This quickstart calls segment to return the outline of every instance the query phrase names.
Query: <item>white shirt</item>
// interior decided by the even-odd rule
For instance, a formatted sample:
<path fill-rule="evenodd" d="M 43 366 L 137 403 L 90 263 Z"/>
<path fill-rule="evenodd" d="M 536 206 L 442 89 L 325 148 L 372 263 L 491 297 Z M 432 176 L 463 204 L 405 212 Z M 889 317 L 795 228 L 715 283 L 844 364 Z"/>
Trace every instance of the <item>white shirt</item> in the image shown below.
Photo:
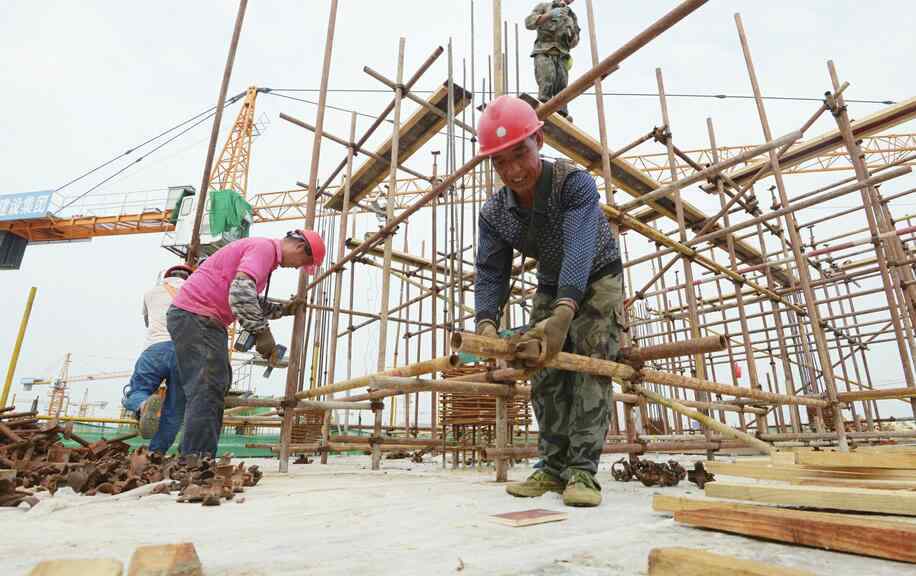
<path fill-rule="evenodd" d="M 171 340 L 166 324 L 166 314 L 174 298 L 165 285 L 166 283 L 176 294 L 186 280 L 175 277 L 165 278 L 163 283 L 153 288 L 144 294 L 143 303 L 143 312 L 148 328 L 144 349 L 156 343 L 166 342 Z"/>

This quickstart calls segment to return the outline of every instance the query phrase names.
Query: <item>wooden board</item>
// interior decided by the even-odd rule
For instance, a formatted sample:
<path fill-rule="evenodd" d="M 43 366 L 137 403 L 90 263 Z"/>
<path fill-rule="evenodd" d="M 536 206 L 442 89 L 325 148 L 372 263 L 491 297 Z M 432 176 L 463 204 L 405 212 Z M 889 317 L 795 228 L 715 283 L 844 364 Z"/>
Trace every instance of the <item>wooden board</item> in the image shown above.
<path fill-rule="evenodd" d="M 120 561 L 112 559 L 61 559 L 43 561 L 38 564 L 30 571 L 28 576 L 123 576 L 123 565 Z"/>
<path fill-rule="evenodd" d="M 788 481 L 803 478 L 822 478 L 875 479 L 916 480 L 916 473 L 910 470 L 872 469 L 861 468 L 855 469 L 827 469 L 819 467 L 814 467 L 783 465 L 769 465 L 717 462 L 704 462 L 704 467 L 707 471 L 716 475 L 743 477 L 759 479 Z"/>
<path fill-rule="evenodd" d="M 442 129 L 446 124 L 446 119 L 421 106 L 406 121 L 402 121 L 398 134 L 399 143 L 397 161 L 400 166 Z M 388 178 L 391 155 L 391 138 L 389 134 L 388 139 L 374 152 L 385 160 L 369 157 L 354 173 L 351 180 L 351 203 L 357 202 L 377 187 L 380 183 Z M 443 112 L 447 112 L 448 100 L 447 82 L 441 85 L 426 101 Z M 457 116 L 470 102 L 471 93 L 457 84 L 453 84 L 454 88 L 454 110 Z M 325 204 L 326 209 L 342 210 L 344 190 L 342 186 Z"/>
<path fill-rule="evenodd" d="M 655 548 L 650 551 L 648 570 L 649 576 L 815 576 L 812 572 L 728 556 L 715 554 L 702 550 L 682 548 Z"/>
<path fill-rule="evenodd" d="M 781 451 L 770 455 L 770 463 L 776 465 L 793 465 L 797 463 L 797 453 L 792 451 Z"/>
<path fill-rule="evenodd" d="M 823 467 L 864 468 L 883 468 L 916 470 L 916 453 L 867 453 L 851 452 L 847 453 L 835 452 L 807 452 L 797 454 L 798 464 Z"/>
<path fill-rule="evenodd" d="M 532 509 L 530 510 L 498 514 L 490 516 L 495 521 L 509 526 L 520 527 L 552 522 L 563 521 L 568 518 L 568 514 L 564 512 L 559 512 L 543 509 Z"/>
<path fill-rule="evenodd" d="M 878 468 L 856 467 L 827 467 L 803 465 L 799 465 L 794 468 L 809 476 L 828 477 L 863 478 L 874 479 L 883 479 L 916 480 L 916 470 L 906 469 Z"/>
<path fill-rule="evenodd" d="M 885 444 L 881 445 L 858 446 L 855 452 L 862 453 L 866 452 L 871 453 L 916 453 L 916 445 L 912 444 Z"/>
<path fill-rule="evenodd" d="M 739 512 L 752 512 L 773 510 L 794 511 L 796 509 L 763 504 L 748 504 L 719 500 L 659 495 L 654 495 L 653 500 L 653 511 L 673 514 L 680 511 L 707 510 L 727 510 Z M 832 518 L 839 519 L 844 519 L 850 522 L 862 522 L 863 516 L 856 514 L 809 512 L 805 512 L 811 514 L 826 514 Z"/>
<path fill-rule="evenodd" d="M 675 522 L 729 533 L 762 538 L 787 543 L 914 563 L 916 559 L 916 524 L 856 518 L 850 520 L 850 516 L 773 508 L 751 511 L 745 510 L 709 509 L 677 511 L 674 515 Z"/>
<path fill-rule="evenodd" d="M 740 511 L 767 508 L 767 506 L 734 503 L 725 501 L 682 497 L 657 494 L 653 496 L 652 505 L 653 511 L 672 514 L 679 511 L 705 509 L 724 509 Z"/>
<path fill-rule="evenodd" d="M 744 484 L 733 484 L 716 481 L 705 485 L 705 496 L 817 508 L 862 512 L 874 512 L 883 514 L 916 516 L 916 493 L 888 490 L 873 490 L 837 487 L 793 486 L 771 486 Z"/>
<path fill-rule="evenodd" d="M 840 479 L 818 478 L 801 478 L 803 479 L 792 480 L 790 484 L 799 485 L 834 486 L 855 488 L 872 489 L 897 490 L 903 490 L 916 491 L 916 481 L 872 480 Z"/>

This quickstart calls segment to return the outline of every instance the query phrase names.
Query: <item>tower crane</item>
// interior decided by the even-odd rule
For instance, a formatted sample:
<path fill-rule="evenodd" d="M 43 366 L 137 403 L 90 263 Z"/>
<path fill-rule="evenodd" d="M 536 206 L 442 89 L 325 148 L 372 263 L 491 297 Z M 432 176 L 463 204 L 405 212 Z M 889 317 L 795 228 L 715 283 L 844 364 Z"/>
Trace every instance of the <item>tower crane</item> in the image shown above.
<path fill-rule="evenodd" d="M 129 378 L 133 372 L 128 371 L 92 373 L 70 376 L 69 372 L 72 361 L 72 353 L 66 353 L 61 369 L 55 378 L 21 378 L 20 382 L 25 391 L 30 391 L 35 386 L 47 385 L 51 387 L 48 393 L 48 408 L 47 415 L 55 417 L 65 415 L 69 406 L 69 384 L 81 382 L 107 380 Z"/>

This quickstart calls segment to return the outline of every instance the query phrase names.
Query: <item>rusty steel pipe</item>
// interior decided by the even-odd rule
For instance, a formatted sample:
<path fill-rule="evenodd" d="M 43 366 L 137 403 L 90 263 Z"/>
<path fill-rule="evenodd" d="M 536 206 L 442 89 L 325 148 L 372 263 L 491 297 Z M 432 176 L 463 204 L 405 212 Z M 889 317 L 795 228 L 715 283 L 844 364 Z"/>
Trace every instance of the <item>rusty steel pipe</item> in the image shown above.
<path fill-rule="evenodd" d="M 727 347 L 725 335 L 717 335 L 700 338 L 674 342 L 641 348 L 632 347 L 621 350 L 621 360 L 629 363 L 641 363 L 653 360 L 721 351 Z"/>
<path fill-rule="evenodd" d="M 829 402 L 823 399 L 804 396 L 793 396 L 768 392 L 760 390 L 723 384 L 688 376 L 663 372 L 644 368 L 639 371 L 639 375 L 647 382 L 735 396 L 741 398 L 752 398 L 774 404 L 793 404 L 823 407 L 828 406 Z"/>
<path fill-rule="evenodd" d="M 561 352 L 552 359 L 544 363 L 543 367 L 554 368 L 625 380 L 632 378 L 636 373 L 633 368 L 625 364 Z M 516 343 L 504 339 L 490 338 L 468 333 L 456 332 L 451 335 L 451 346 L 455 353 L 463 352 L 489 358 L 514 358 L 518 351 Z"/>
<path fill-rule="evenodd" d="M 300 400 L 325 395 L 331 395 L 335 393 L 365 387 L 369 385 L 370 378 L 374 376 L 392 376 L 409 377 L 438 372 L 444 370 L 456 368 L 462 363 L 457 356 L 453 355 L 433 359 L 377 373 L 338 382 L 326 386 L 311 388 L 297 393 L 296 398 Z"/>
<path fill-rule="evenodd" d="M 414 378 L 383 376 L 371 376 L 369 383 L 370 388 L 392 389 L 404 392 L 436 391 L 440 392 L 466 394 L 482 394 L 500 397 L 510 397 L 515 395 L 513 386 L 503 384 L 474 382 L 451 382 L 447 380 L 422 380 Z"/>

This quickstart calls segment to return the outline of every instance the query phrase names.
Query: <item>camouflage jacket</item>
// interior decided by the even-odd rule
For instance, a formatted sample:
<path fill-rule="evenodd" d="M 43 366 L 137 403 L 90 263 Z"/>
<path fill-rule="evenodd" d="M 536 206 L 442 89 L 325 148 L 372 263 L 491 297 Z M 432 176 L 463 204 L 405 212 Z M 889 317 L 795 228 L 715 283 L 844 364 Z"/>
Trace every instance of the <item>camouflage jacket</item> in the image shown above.
<path fill-rule="evenodd" d="M 550 2 L 541 2 L 536 5 L 529 16 L 525 20 L 526 29 L 538 31 L 531 56 L 548 53 L 568 55 L 570 50 L 578 44 L 580 30 L 575 13 L 561 0 L 554 0 Z M 566 16 L 552 17 L 545 22 L 537 25 L 537 20 L 555 7 L 566 7 Z"/>

